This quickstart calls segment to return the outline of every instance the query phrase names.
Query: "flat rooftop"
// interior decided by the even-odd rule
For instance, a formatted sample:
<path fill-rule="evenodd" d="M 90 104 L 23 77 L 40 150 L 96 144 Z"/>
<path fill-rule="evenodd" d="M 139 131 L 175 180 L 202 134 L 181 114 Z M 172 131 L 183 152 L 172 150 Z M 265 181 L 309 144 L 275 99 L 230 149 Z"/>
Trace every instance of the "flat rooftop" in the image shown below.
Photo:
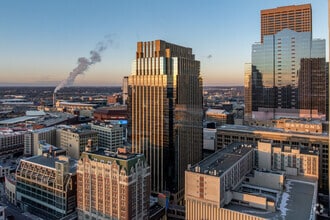
<path fill-rule="evenodd" d="M 271 127 L 252 126 L 236 125 L 235 125 L 228 124 L 224 125 L 217 127 L 217 130 L 230 131 L 241 132 L 250 133 L 261 132 L 259 133 L 266 132 L 278 133 L 282 135 L 291 136 L 293 135 L 299 137 L 323 137 L 328 138 L 328 134 L 327 133 L 317 134 L 306 134 L 297 132 L 289 131 L 284 131 L 284 129 Z"/>
<path fill-rule="evenodd" d="M 55 162 L 62 161 L 66 161 L 61 158 L 66 158 L 62 156 L 55 157 L 51 156 L 37 155 L 38 156 L 33 156 L 28 158 L 22 159 L 22 161 L 26 161 L 44 166 L 54 169 L 55 169 Z M 77 164 L 77 160 L 70 158 L 66 157 L 69 161 L 69 171 L 70 173 L 74 173 L 76 172 Z"/>
<path fill-rule="evenodd" d="M 209 174 L 215 176 L 221 176 L 223 172 L 224 172 L 231 167 L 245 155 L 254 149 L 251 145 L 248 145 L 240 143 L 232 143 L 224 149 L 217 151 L 198 163 L 192 166 L 187 170 L 189 171 L 202 173 Z M 199 168 L 201 170 L 198 170 L 198 166 Z"/>
<path fill-rule="evenodd" d="M 24 122 L 29 120 L 38 118 L 38 116 L 20 116 L 22 117 L 18 117 L 4 120 L 0 121 L 0 124 L 5 125 L 11 124 L 15 124 L 20 122 Z"/>
<path fill-rule="evenodd" d="M 285 184 L 286 188 L 279 200 L 277 204 L 276 212 L 272 212 L 240 205 L 236 204 L 229 204 L 223 208 L 228 209 L 268 219 L 310 219 L 311 214 L 313 210 L 314 204 L 312 203 L 316 201 L 316 189 L 317 185 L 316 183 L 306 182 L 298 180 L 288 179 Z"/>
<path fill-rule="evenodd" d="M 62 101 L 64 102 L 60 102 L 60 105 L 64 105 L 79 106 L 85 106 L 94 107 L 98 105 L 96 104 L 83 103 L 77 102 L 68 102 Z"/>

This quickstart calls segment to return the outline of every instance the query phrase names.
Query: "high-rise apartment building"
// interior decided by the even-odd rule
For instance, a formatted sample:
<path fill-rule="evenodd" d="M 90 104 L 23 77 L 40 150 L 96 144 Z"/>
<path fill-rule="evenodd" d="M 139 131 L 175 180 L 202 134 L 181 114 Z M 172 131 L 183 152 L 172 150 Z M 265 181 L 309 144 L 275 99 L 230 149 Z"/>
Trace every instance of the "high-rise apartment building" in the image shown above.
<path fill-rule="evenodd" d="M 149 202 L 150 192 L 150 168 L 147 164 L 143 154 L 131 154 L 123 148 L 119 148 L 117 153 L 101 150 L 92 152 L 87 150 L 83 153 L 78 163 L 77 176 L 77 187 L 78 219 L 118 219 L 129 220 L 148 219 Z"/>
<path fill-rule="evenodd" d="M 133 152 L 144 153 L 151 168 L 151 189 L 155 192 L 169 191 L 173 193 L 174 199 L 183 199 L 184 181 L 184 172 L 188 164 L 192 164 L 200 161 L 202 154 L 203 134 L 202 119 L 203 115 L 202 102 L 202 81 L 200 75 L 200 62 L 196 60 L 191 48 L 188 48 L 159 40 L 147 42 L 138 42 L 136 56 L 132 66 L 132 73 L 129 78 L 129 104 L 132 145 Z"/>
<path fill-rule="evenodd" d="M 245 67 L 245 90 L 246 104 L 247 108 L 245 112 L 246 119 L 266 120 L 284 117 L 301 117 L 325 119 L 326 115 L 326 92 L 325 47 L 325 40 L 321 39 L 312 39 L 311 16 L 311 5 L 298 5 L 266 10 L 261 11 L 261 31 L 262 41 L 252 45 L 252 60 L 251 67 Z"/>
<path fill-rule="evenodd" d="M 264 36 L 269 35 L 273 35 L 280 31 L 284 29 L 289 29 L 298 32 L 312 32 L 312 10 L 310 4 L 306 4 L 302 5 L 298 5 L 288 6 L 279 7 L 272 9 L 261 10 L 261 42 L 263 42 Z"/>

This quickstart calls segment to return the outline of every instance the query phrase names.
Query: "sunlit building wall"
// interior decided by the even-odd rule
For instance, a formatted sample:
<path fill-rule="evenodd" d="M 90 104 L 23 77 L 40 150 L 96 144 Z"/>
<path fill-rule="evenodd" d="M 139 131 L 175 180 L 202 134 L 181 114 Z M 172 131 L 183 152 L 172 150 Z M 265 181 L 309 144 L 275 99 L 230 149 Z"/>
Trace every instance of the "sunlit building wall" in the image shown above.
<path fill-rule="evenodd" d="M 136 60 L 133 62 L 132 73 L 129 78 L 129 106 L 131 126 L 132 146 L 133 152 L 144 153 L 151 168 L 151 187 L 153 192 L 161 192 L 165 190 L 172 192 L 174 199 L 183 199 L 184 181 L 184 172 L 188 164 L 198 162 L 202 156 L 203 136 L 202 117 L 203 119 L 202 98 L 202 81 L 200 75 L 200 62 L 196 60 L 191 48 L 183 47 L 160 40 L 146 42 L 137 42 Z"/>
<path fill-rule="evenodd" d="M 282 117 L 297 117 L 325 119 L 326 92 L 325 51 L 325 40 L 321 39 L 312 39 L 311 24 L 311 9 L 310 5 L 301 5 L 265 10 L 261 12 L 262 20 L 262 41 L 252 45 L 252 62 L 251 71 L 245 71 L 245 78 L 246 96 L 246 102 L 247 108 L 246 115 L 253 119 L 260 120 L 267 120 Z M 315 89 L 311 90 L 307 89 L 308 86 Z M 323 79 L 322 83 L 319 82 Z"/>

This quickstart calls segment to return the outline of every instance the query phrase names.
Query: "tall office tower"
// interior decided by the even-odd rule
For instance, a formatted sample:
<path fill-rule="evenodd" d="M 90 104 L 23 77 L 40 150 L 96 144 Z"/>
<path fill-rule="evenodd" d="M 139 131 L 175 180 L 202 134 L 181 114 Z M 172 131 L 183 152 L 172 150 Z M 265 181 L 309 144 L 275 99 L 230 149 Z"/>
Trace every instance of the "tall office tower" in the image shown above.
<path fill-rule="evenodd" d="M 173 197 L 176 202 L 183 199 L 184 193 L 184 172 L 189 164 L 197 163 L 202 157 L 203 134 L 202 119 L 203 115 L 202 102 L 202 81 L 200 75 L 200 62 L 195 59 L 192 49 L 159 40 L 147 42 L 137 42 L 136 60 L 133 62 L 132 73 L 129 78 L 129 104 L 132 144 L 132 148 L 133 152 L 144 153 L 151 168 L 151 189 L 155 192 L 170 191 Z"/>
<path fill-rule="evenodd" d="M 83 153 L 78 163 L 77 174 L 77 199 L 78 219 L 120 219 L 124 220 L 135 219 L 148 219 L 149 202 L 150 192 L 150 168 L 147 164 L 143 154 L 130 154 L 123 148 L 119 148 L 117 153 L 101 150 L 92 152 L 87 150 Z"/>
<path fill-rule="evenodd" d="M 263 120 L 268 120 L 283 117 L 325 118 L 326 88 L 325 80 L 321 83 L 319 79 L 325 79 L 325 39 L 312 39 L 311 27 L 305 29 L 301 27 L 309 27 L 311 22 L 310 16 L 311 12 L 310 5 L 294 6 L 284 7 L 262 11 L 262 15 L 268 18 L 262 18 L 262 25 L 269 28 L 262 28 L 262 43 L 252 44 L 252 58 L 251 71 L 245 71 L 246 90 L 251 92 L 246 94 L 246 104 L 248 107 L 245 114 L 252 119 Z M 278 23 L 283 25 L 276 26 L 276 32 L 271 32 L 270 24 L 266 22 L 271 20 L 269 16 L 273 10 L 278 11 L 283 11 L 281 17 L 287 17 L 285 22 L 279 19 Z M 305 89 L 307 84 L 318 88 L 314 91 L 320 98 L 316 101 L 312 100 L 314 95 L 310 94 L 306 97 L 306 93 L 312 90 Z M 305 14 L 306 20 L 295 14 L 299 12 Z M 306 105 L 306 102 L 315 104 L 312 105 Z M 298 97 L 304 96 L 304 100 Z M 289 26 L 284 26 L 287 22 Z"/>
<path fill-rule="evenodd" d="M 269 35 L 273 35 L 280 31 L 284 29 L 289 29 L 298 32 L 312 32 L 312 12 L 310 4 L 305 4 L 303 5 L 297 5 L 280 7 L 272 9 L 261 10 L 261 43 L 264 39 L 264 36 Z"/>

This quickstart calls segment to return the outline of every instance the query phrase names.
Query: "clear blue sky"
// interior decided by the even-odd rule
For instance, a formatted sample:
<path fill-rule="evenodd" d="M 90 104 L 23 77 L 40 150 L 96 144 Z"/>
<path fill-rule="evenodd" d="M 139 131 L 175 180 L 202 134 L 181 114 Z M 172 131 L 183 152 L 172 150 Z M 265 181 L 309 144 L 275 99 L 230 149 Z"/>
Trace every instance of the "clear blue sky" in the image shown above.
<path fill-rule="evenodd" d="M 130 74 L 132 61 L 135 57 L 136 42 L 160 39 L 192 48 L 197 59 L 201 61 L 201 72 L 205 85 L 243 85 L 244 63 L 251 61 L 251 45 L 255 42 L 260 42 L 260 10 L 288 5 L 311 3 L 313 12 L 313 37 L 326 39 L 328 45 L 327 0 L 168 0 L 164 1 L 156 0 L 56 0 L 52 1 L 38 0 L 0 0 L 0 85 L 15 83 L 54 85 L 66 78 L 73 68 L 75 68 L 79 57 L 89 57 L 89 53 L 104 36 L 110 34 L 114 44 L 102 54 L 102 62 L 94 65 L 84 74 L 76 78 L 75 85 L 120 85 L 123 77 Z"/>

